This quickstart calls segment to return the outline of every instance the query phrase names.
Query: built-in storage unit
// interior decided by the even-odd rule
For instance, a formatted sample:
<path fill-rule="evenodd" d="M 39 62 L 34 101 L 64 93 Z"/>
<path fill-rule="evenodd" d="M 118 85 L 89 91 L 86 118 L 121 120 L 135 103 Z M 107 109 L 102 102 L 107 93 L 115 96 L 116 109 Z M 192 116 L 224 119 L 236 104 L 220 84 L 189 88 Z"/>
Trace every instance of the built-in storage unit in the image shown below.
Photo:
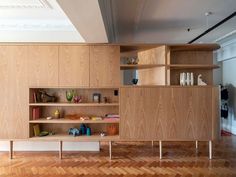
<path fill-rule="evenodd" d="M 0 139 L 19 140 L 32 140 L 59 141 L 62 150 L 62 141 L 111 141 L 119 141 L 209 141 L 218 138 L 218 98 L 219 91 L 218 87 L 213 85 L 213 69 L 219 68 L 213 62 L 213 51 L 219 48 L 217 44 L 179 45 L 123 45 L 101 44 L 33 44 L 21 45 L 0 45 L 0 83 L 2 89 L 0 93 Z M 92 132 L 91 137 L 86 135 L 74 137 L 68 134 L 69 128 L 79 128 L 81 124 L 85 124 L 91 128 Z M 194 84 L 186 86 L 180 86 L 180 75 L 182 73 L 193 73 Z M 50 101 L 36 101 L 34 95 L 41 90 L 50 95 L 55 95 L 58 100 Z M 67 102 L 65 92 L 74 90 L 82 98 L 82 102 Z M 41 130 L 52 132 L 52 135 L 40 137 L 34 135 L 34 125 L 39 125 Z M 84 120 L 79 117 L 106 117 L 106 114 L 113 114 L 121 118 L 112 120 L 106 119 L 98 119 Z M 101 132 L 107 132 L 108 125 L 115 125 L 111 129 L 117 126 L 119 131 L 114 135 L 100 136 Z M 41 117 L 33 118 L 33 108 L 39 108 Z M 93 100 L 93 93 L 99 93 L 102 99 L 99 103 Z M 197 79 L 200 73 L 202 76 L 202 80 L 207 84 L 197 85 Z M 57 109 L 60 113 L 59 119 L 53 118 Z M 126 61 L 138 57 L 138 62 L 131 63 Z M 71 118 L 71 115 L 76 115 L 76 118 Z M 131 83 L 138 80 L 136 85 Z M 47 117 L 53 117 L 48 121 Z"/>

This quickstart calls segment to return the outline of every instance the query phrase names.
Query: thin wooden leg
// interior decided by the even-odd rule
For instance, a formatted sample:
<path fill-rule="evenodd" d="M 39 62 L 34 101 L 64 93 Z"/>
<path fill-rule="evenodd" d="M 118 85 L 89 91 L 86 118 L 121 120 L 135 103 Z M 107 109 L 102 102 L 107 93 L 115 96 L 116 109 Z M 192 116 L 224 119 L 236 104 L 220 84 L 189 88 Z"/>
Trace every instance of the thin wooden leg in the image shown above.
<path fill-rule="evenodd" d="M 198 140 L 195 141 L 195 147 L 197 151 L 198 149 Z"/>
<path fill-rule="evenodd" d="M 211 161 L 212 157 L 212 141 L 209 141 L 209 158 Z"/>
<path fill-rule="evenodd" d="M 112 141 L 109 141 L 109 157 L 111 161 L 112 158 Z"/>
<path fill-rule="evenodd" d="M 153 148 L 154 146 L 154 141 L 151 141 L 152 145 Z"/>
<path fill-rule="evenodd" d="M 59 158 L 62 159 L 62 155 L 63 147 L 63 142 L 61 141 L 59 141 Z"/>
<path fill-rule="evenodd" d="M 159 158 L 162 159 L 162 141 L 159 141 Z"/>
<path fill-rule="evenodd" d="M 13 141 L 10 141 L 9 144 L 9 159 L 13 159 Z"/>

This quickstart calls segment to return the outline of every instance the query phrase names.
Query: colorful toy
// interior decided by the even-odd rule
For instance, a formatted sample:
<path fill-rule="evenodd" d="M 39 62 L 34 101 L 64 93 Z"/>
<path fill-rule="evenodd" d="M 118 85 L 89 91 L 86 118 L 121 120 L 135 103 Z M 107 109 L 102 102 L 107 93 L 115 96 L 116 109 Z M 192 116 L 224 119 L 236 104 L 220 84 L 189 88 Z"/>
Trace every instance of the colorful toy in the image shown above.
<path fill-rule="evenodd" d="M 70 135 L 73 135 L 75 138 L 75 136 L 79 136 L 80 134 L 80 130 L 76 128 L 70 128 L 68 131 L 69 136 Z"/>

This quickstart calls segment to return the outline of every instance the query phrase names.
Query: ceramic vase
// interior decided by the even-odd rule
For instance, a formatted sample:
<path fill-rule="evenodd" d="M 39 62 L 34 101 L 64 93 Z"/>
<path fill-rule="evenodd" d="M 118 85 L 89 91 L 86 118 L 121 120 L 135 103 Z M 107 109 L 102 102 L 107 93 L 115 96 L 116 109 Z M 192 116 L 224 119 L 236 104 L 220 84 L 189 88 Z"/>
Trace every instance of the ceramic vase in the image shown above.
<path fill-rule="evenodd" d="M 194 76 L 192 72 L 190 75 L 190 85 L 193 86 L 194 84 Z"/>

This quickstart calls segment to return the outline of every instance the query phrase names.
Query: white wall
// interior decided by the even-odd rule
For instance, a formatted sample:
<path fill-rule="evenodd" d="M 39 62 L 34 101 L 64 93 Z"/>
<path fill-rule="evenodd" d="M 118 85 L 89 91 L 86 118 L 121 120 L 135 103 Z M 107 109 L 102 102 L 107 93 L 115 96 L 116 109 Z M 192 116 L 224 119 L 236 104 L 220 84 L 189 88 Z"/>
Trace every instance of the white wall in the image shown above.
<path fill-rule="evenodd" d="M 236 134 L 236 36 L 232 36 L 232 37 L 225 40 L 224 41 L 221 45 L 221 49 L 217 51 L 217 60 L 222 62 L 222 81 L 223 85 L 229 85 L 229 114 L 228 119 L 222 119 L 222 125 L 223 129 L 228 131 L 234 134 Z"/>
<path fill-rule="evenodd" d="M 58 151 L 59 149 L 59 142 L 34 142 L 24 141 L 20 142 L 16 141 L 18 142 L 14 142 L 14 151 Z M 64 142 L 63 145 L 63 150 L 66 151 L 98 151 L 100 150 L 99 143 L 97 142 Z M 0 151 L 9 151 L 9 141 L 0 141 Z"/>

